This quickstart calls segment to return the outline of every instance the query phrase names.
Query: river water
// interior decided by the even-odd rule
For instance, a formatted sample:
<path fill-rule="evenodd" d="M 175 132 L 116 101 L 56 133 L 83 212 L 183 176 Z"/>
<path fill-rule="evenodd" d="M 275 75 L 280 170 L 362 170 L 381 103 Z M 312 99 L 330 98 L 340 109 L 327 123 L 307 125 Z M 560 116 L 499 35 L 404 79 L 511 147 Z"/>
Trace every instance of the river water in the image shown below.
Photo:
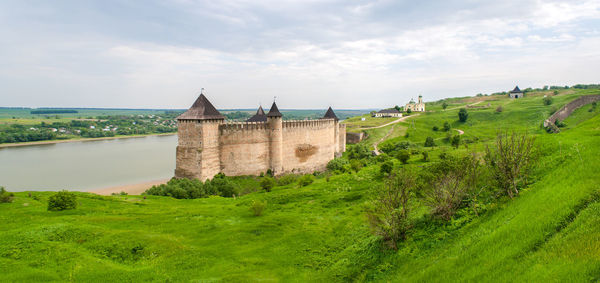
<path fill-rule="evenodd" d="M 177 141 L 177 134 L 166 136 L 153 136 L 105 140 L 73 142 L 15 147 L 0 148 L 0 185 L 11 191 L 40 190 L 75 190 L 84 191 L 115 186 L 133 184 L 169 178 L 173 176 L 175 167 L 175 153 Z"/>

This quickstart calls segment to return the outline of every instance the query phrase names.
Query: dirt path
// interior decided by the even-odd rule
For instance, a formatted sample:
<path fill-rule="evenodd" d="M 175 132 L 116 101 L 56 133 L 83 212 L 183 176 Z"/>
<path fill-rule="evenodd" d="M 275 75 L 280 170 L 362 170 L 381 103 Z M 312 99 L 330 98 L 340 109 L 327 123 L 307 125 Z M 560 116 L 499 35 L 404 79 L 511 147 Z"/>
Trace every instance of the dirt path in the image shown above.
<path fill-rule="evenodd" d="M 464 133 L 465 132 L 459 129 L 454 129 L 460 134 L 458 135 L 463 135 Z"/>
<path fill-rule="evenodd" d="M 420 114 L 413 114 L 415 115 L 405 116 L 400 118 L 396 120 L 379 126 L 362 128 L 358 128 L 358 130 L 364 130 L 381 128 L 397 123 L 401 122 L 408 118 L 417 116 Z"/>
<path fill-rule="evenodd" d="M 380 155 L 380 153 L 377 147 L 379 143 L 383 142 L 388 136 L 390 136 L 393 131 L 395 127 L 396 126 L 393 126 L 384 137 L 383 137 L 379 140 L 373 144 L 374 148 L 374 151 L 375 155 Z"/>

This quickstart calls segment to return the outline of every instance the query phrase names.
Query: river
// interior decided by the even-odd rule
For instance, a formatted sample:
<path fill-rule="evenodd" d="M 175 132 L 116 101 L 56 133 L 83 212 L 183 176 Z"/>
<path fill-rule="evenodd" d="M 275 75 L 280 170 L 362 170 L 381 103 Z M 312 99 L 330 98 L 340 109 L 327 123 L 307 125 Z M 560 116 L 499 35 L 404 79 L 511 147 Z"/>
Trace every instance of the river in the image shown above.
<path fill-rule="evenodd" d="M 167 179 L 173 176 L 175 167 L 175 153 L 177 141 L 177 134 L 166 136 L 153 136 L 104 140 L 98 140 L 0 148 L 0 185 L 11 191 L 35 190 L 39 191 L 72 190 L 85 191 L 108 187 L 140 183 L 154 180 Z"/>

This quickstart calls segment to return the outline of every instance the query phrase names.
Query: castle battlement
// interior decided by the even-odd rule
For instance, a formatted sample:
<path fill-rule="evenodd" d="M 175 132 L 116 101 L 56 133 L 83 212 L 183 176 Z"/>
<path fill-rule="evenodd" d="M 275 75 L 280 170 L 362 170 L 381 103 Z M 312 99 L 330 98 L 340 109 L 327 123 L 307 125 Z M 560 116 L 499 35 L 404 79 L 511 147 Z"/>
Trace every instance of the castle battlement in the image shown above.
<path fill-rule="evenodd" d="M 221 172 L 231 176 L 242 175 L 257 175 L 270 169 L 276 175 L 289 172 L 308 173 L 324 170 L 328 162 L 345 150 L 346 127 L 339 121 L 330 107 L 324 117 L 318 120 L 288 120 L 284 122 L 275 102 L 267 115 L 260 107 L 256 114 L 245 122 L 227 121 L 205 97 L 202 93 L 189 110 L 178 117 L 178 140 L 175 177 L 182 178 L 195 178 L 206 180 Z"/>

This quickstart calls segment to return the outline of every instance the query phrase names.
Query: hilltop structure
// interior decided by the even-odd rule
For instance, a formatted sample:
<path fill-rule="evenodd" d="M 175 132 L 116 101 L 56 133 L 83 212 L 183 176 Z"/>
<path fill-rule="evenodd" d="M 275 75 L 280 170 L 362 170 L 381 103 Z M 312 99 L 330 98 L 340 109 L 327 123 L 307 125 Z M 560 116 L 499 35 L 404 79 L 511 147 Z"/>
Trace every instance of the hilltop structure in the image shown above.
<path fill-rule="evenodd" d="M 404 110 L 406 113 L 410 108 L 411 112 L 424 112 L 425 110 L 425 103 L 423 103 L 422 96 L 423 95 L 419 95 L 417 104 L 414 100 L 415 99 L 411 99 L 411 101 L 405 105 Z"/>
<path fill-rule="evenodd" d="M 374 117 L 402 117 L 402 113 L 400 113 L 397 109 L 393 108 L 389 109 L 384 109 L 377 112 L 372 115 Z"/>
<path fill-rule="evenodd" d="M 509 97 L 517 99 L 518 98 L 522 98 L 524 95 L 524 93 L 520 90 L 518 86 L 516 86 L 513 90 L 509 92 Z"/>
<path fill-rule="evenodd" d="M 245 175 L 257 175 L 270 169 L 276 175 L 287 173 L 308 173 L 324 170 L 328 162 L 345 151 L 346 129 L 345 124 L 340 124 L 331 106 L 320 120 L 294 120 L 284 121 L 275 101 L 266 115 L 260 106 L 256 114 L 245 122 L 226 122 L 224 118 L 202 93 L 189 110 L 178 117 L 178 144 L 176 152 L 176 161 L 175 178 L 196 178 L 204 181 L 219 173 L 223 173 L 230 176 Z"/>

